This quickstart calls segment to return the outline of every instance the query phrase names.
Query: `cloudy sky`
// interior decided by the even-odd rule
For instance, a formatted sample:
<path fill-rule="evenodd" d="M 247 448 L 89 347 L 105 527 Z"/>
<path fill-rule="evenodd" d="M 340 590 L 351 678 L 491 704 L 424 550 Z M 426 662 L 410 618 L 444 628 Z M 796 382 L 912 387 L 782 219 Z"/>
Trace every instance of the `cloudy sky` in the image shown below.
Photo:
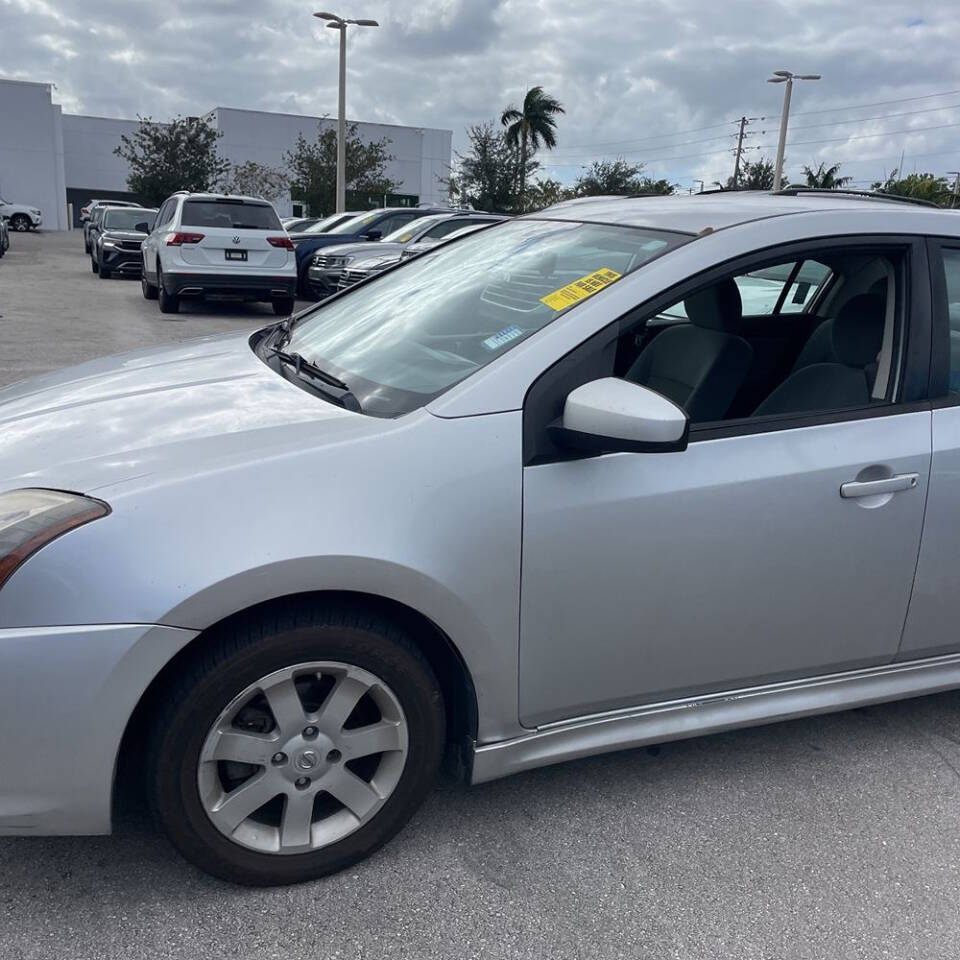
<path fill-rule="evenodd" d="M 725 178 L 731 173 L 737 117 L 758 118 L 748 126 L 748 159 L 774 154 L 783 87 L 764 83 L 773 69 L 820 73 L 824 79 L 795 86 L 787 171 L 796 177 L 804 163 L 843 161 L 843 171 L 866 185 L 903 161 L 906 170 L 960 170 L 960 21 L 950 3 L 890 0 L 755 0 L 577 0 L 320 0 L 344 16 L 377 18 L 382 27 L 354 31 L 349 47 L 348 114 L 355 119 L 448 128 L 461 148 L 466 125 L 495 117 L 529 85 L 541 84 L 565 104 L 556 153 L 542 156 L 544 171 L 567 182 L 590 160 L 620 155 L 682 185 Z M 219 105 L 320 115 L 336 113 L 336 35 L 311 17 L 312 5 L 299 0 L 0 0 L 0 76 L 56 83 L 55 97 L 66 111 L 115 117 L 193 115 Z"/>

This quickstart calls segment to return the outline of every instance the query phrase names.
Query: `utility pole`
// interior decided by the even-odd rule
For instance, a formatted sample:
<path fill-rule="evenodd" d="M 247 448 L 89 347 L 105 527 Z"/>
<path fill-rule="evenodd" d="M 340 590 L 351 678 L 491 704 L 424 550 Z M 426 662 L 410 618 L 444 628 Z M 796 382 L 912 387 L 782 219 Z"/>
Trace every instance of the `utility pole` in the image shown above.
<path fill-rule="evenodd" d="M 742 116 L 740 122 L 738 140 L 735 158 L 735 163 L 732 182 L 732 190 L 738 190 L 740 164 L 741 160 L 745 128 L 748 121 L 746 117 Z"/>
<path fill-rule="evenodd" d="M 946 175 L 955 177 L 952 194 L 951 209 L 956 208 L 957 206 L 958 196 L 960 196 L 960 171 L 951 171 Z"/>

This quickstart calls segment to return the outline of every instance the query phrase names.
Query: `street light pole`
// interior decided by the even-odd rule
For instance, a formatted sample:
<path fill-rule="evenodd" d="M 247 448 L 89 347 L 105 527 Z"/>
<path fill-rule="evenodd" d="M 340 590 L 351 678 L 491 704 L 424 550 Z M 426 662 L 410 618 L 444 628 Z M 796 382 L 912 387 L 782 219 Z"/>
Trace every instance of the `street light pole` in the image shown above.
<path fill-rule="evenodd" d="M 347 19 L 328 12 L 315 12 L 314 17 L 327 21 L 326 26 L 340 31 L 339 44 L 338 124 L 337 148 L 336 197 L 334 212 L 341 213 L 345 211 L 346 174 L 346 41 L 348 24 L 359 26 L 379 26 L 378 21 L 367 19 Z"/>
<path fill-rule="evenodd" d="M 820 75 L 797 75 L 785 70 L 777 70 L 767 82 L 786 84 L 782 111 L 777 153 L 774 173 L 773 192 L 781 190 L 785 149 L 793 82 L 795 80 L 817 80 L 821 79 Z"/>

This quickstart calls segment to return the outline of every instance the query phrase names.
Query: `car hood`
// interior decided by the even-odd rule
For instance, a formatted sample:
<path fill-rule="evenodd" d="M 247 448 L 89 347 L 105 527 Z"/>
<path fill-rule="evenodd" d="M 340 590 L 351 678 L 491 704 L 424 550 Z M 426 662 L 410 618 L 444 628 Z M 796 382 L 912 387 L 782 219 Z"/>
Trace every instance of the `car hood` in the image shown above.
<path fill-rule="evenodd" d="M 394 253 L 398 256 L 403 249 L 404 245 L 399 243 L 386 243 L 382 241 L 366 241 L 357 243 L 343 244 L 324 248 L 324 254 L 331 256 L 344 256 L 350 258 L 351 263 L 361 260 L 374 259 Z"/>
<path fill-rule="evenodd" d="M 145 233 L 133 230 L 123 230 L 107 229 L 102 232 L 103 239 L 134 240 L 141 240 L 146 238 L 147 234 Z"/>
<path fill-rule="evenodd" d="M 22 382 L 0 390 L 0 490 L 26 486 L 44 486 L 88 492 L 116 484 L 172 472 L 192 472 L 262 459 L 373 429 L 381 421 L 350 412 L 305 391 L 276 373 L 253 353 L 247 333 L 217 336 L 106 358 Z"/>

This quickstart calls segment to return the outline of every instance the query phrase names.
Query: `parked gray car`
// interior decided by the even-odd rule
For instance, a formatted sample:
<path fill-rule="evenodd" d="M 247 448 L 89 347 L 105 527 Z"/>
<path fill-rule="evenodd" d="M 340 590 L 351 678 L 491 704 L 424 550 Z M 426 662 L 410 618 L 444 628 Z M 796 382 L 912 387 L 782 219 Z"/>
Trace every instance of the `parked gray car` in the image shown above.
<path fill-rule="evenodd" d="M 586 201 L 505 222 L 419 256 L 333 299 L 254 333 L 232 333 L 95 361 L 0 390 L 0 834 L 108 833 L 119 756 L 144 773 L 155 815 L 184 857 L 219 877 L 246 884 L 292 883 L 336 871 L 371 853 L 402 828 L 430 789 L 443 756 L 472 783 L 586 755 L 960 687 L 958 476 L 960 465 L 960 351 L 953 349 L 960 294 L 960 221 L 955 214 L 883 199 L 792 191 Z M 780 284 L 776 298 L 740 295 L 759 281 Z"/>

